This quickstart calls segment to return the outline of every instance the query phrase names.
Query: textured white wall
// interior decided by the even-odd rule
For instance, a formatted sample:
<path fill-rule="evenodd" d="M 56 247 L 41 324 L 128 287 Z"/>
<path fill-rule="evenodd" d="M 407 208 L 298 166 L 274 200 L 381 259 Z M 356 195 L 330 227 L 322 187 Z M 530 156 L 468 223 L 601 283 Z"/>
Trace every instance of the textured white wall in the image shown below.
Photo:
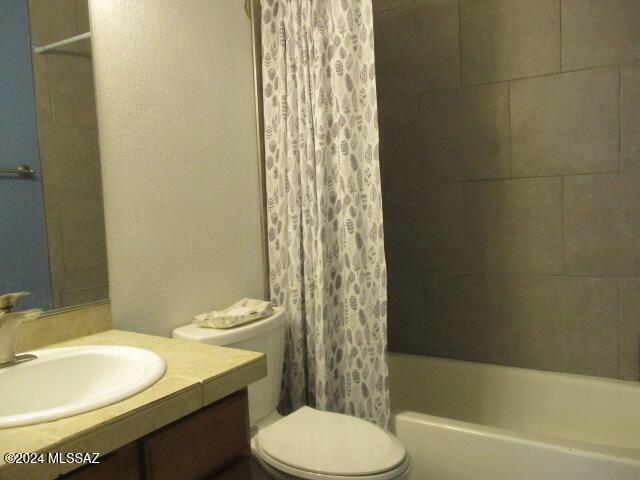
<path fill-rule="evenodd" d="M 263 298 L 263 271 L 250 24 L 240 0 L 90 0 L 97 102 L 104 192 L 110 288 L 114 326 L 119 328 L 168 336 L 172 328 L 189 322 L 195 313 L 223 306 L 243 296 Z"/>

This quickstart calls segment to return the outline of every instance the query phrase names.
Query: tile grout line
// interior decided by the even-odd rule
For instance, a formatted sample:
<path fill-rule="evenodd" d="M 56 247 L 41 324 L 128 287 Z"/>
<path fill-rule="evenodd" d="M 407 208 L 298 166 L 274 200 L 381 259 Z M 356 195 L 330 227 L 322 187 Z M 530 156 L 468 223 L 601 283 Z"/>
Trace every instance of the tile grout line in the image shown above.
<path fill-rule="evenodd" d="M 509 152 L 509 166 L 508 170 L 509 178 L 512 178 L 513 174 L 513 170 L 512 135 L 512 113 L 511 109 L 512 105 L 511 88 L 511 84 L 510 80 L 507 84 L 507 89 L 508 111 L 508 119 L 507 132 L 509 140 L 509 146 L 508 144 Z"/>
<path fill-rule="evenodd" d="M 409 186 L 426 186 L 436 184 L 463 183 L 461 184 L 492 182 L 499 182 L 515 180 L 551 179 L 560 177 L 567 178 L 573 177 L 602 176 L 617 175 L 621 172 L 617 170 L 609 171 L 586 173 L 566 173 L 552 174 L 533 176 L 494 177 L 472 179 L 438 179 L 421 181 L 404 185 L 389 185 L 385 188 L 390 191 L 401 191 L 405 189 Z M 640 170 L 632 170 L 623 173 L 631 175 L 640 175 Z"/>
<path fill-rule="evenodd" d="M 427 340 L 427 312 L 425 294 L 425 277 L 423 269 L 419 269 L 420 287 L 420 293 L 419 297 L 421 302 L 421 328 L 422 326 L 421 344 L 419 347 L 420 354 L 423 355 L 427 354 L 427 348 L 426 350 Z"/>
<path fill-rule="evenodd" d="M 394 12 L 405 9 L 409 9 L 414 6 L 416 5 L 415 0 L 411 0 L 409 3 L 390 7 L 381 9 L 382 10 L 376 10 L 372 9 L 372 13 L 374 17 L 381 14 L 385 14 L 389 12 Z"/>
<path fill-rule="evenodd" d="M 528 76 L 509 78 L 498 80 L 484 82 L 472 83 L 456 86 L 451 86 L 447 87 L 422 90 L 416 92 L 404 93 L 406 92 L 379 95 L 379 98 L 390 99 L 407 97 L 413 95 L 430 95 L 445 92 L 451 92 L 464 89 L 484 86 L 497 85 L 506 83 L 531 80 L 582 72 L 586 72 L 594 70 L 618 67 L 622 65 L 632 65 L 640 63 L 636 60 L 631 62 L 605 64 L 579 68 L 570 70 L 545 73 Z"/>
<path fill-rule="evenodd" d="M 49 122 L 46 124 L 55 127 L 57 127 L 56 117 L 54 109 L 53 94 L 52 96 L 53 86 L 51 68 L 51 60 L 48 56 L 45 60 L 46 62 L 47 76 L 46 81 L 48 92 L 47 98 L 47 102 L 49 106 L 50 111 L 50 115 Z"/>
<path fill-rule="evenodd" d="M 565 178 L 563 175 L 561 178 L 561 197 L 560 201 L 561 213 L 561 266 L 562 276 L 566 275 L 566 269 L 565 250 L 566 252 L 565 243 Z"/>
<path fill-rule="evenodd" d="M 560 72 L 564 72 L 563 57 L 563 37 L 562 32 L 563 34 L 562 23 L 562 0 L 558 0 L 559 4 L 559 52 L 560 68 Z"/>
<path fill-rule="evenodd" d="M 623 335 L 622 316 L 622 309 L 621 286 L 622 281 L 619 277 L 616 281 L 617 285 L 617 299 L 618 335 L 617 362 L 618 378 L 622 379 L 622 340 Z"/>
<path fill-rule="evenodd" d="M 464 88 L 463 69 L 463 59 L 462 36 L 462 1 L 458 0 L 458 31 L 459 53 L 459 76 L 460 88 Z"/>
<path fill-rule="evenodd" d="M 567 260 L 565 256 L 565 221 L 570 219 L 565 210 L 565 191 L 570 190 L 572 177 L 578 177 L 587 175 L 602 177 L 619 174 L 622 170 L 622 100 L 622 65 L 618 63 L 593 66 L 564 71 L 563 52 L 563 26 L 562 22 L 563 0 L 558 0 L 560 20 L 559 24 L 560 42 L 559 58 L 561 71 L 546 74 L 507 80 L 509 105 L 509 123 L 508 127 L 509 141 L 509 176 L 502 178 L 468 179 L 445 179 L 415 182 L 410 185 L 435 185 L 451 183 L 459 183 L 462 190 L 463 238 L 464 238 L 463 263 L 468 269 L 467 208 L 467 191 L 470 183 L 510 180 L 517 179 L 560 178 L 561 234 L 561 273 L 553 274 L 520 272 L 516 273 L 502 272 L 474 272 L 454 270 L 431 270 L 421 267 L 409 266 L 419 271 L 421 284 L 421 298 L 423 305 L 422 319 L 425 329 L 422 335 L 425 343 L 428 337 L 426 331 L 427 306 L 425 288 L 429 272 L 466 275 L 507 275 L 531 277 L 596 278 L 607 279 L 607 284 L 613 286 L 612 281 L 616 282 L 618 321 L 618 344 L 617 367 L 620 378 L 623 363 L 622 348 L 623 341 L 622 302 L 623 278 L 639 278 L 630 274 L 626 277 L 615 274 L 575 274 L 567 273 Z M 615 67 L 618 72 L 618 154 L 618 170 L 604 172 L 562 173 L 548 175 L 521 177 L 512 177 L 511 98 L 511 82 L 583 71 L 587 71 Z M 462 71 L 461 0 L 458 0 L 460 73 L 460 87 L 452 87 L 394 96 L 399 97 L 416 95 L 418 99 L 422 96 L 447 91 L 455 91 L 476 86 L 504 83 L 506 81 L 496 81 L 472 85 L 464 85 Z M 407 186 L 394 185 L 388 187 L 389 191 L 399 191 Z M 638 62 L 627 62 L 632 64 Z M 419 112 L 418 117 L 422 118 Z"/>
<path fill-rule="evenodd" d="M 622 66 L 618 64 L 618 172 L 622 173 Z"/>
<path fill-rule="evenodd" d="M 609 275 L 596 273 L 582 274 L 560 273 L 546 273 L 524 272 L 514 272 L 491 270 L 480 271 L 466 270 L 439 270 L 420 267 L 405 264 L 389 267 L 393 269 L 398 269 L 416 271 L 420 270 L 426 273 L 439 274 L 445 274 L 465 276 L 487 276 L 491 275 L 496 276 L 533 277 L 540 277 L 586 279 L 619 280 L 631 279 L 634 280 L 640 280 L 640 275 L 631 275 L 621 276 L 617 274 L 613 274 Z"/>
<path fill-rule="evenodd" d="M 467 206 L 468 208 L 467 187 L 463 182 L 460 182 L 462 191 L 462 205 L 463 239 L 463 263 L 464 269 L 468 269 L 472 267 L 470 267 L 470 261 L 468 235 Z"/>

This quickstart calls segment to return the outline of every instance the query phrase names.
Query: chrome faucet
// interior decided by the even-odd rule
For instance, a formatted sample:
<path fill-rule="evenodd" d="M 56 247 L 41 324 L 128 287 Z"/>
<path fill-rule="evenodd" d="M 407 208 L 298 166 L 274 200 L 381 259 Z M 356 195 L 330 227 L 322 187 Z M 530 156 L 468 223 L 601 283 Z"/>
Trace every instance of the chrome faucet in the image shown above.
<path fill-rule="evenodd" d="M 36 355 L 28 354 L 16 355 L 15 351 L 17 338 L 20 325 L 24 320 L 30 320 L 41 316 L 42 310 L 29 310 L 21 312 L 12 312 L 18 299 L 28 294 L 28 292 L 21 292 L 4 295 L 0 295 L 0 369 L 30 360 L 35 359 Z"/>

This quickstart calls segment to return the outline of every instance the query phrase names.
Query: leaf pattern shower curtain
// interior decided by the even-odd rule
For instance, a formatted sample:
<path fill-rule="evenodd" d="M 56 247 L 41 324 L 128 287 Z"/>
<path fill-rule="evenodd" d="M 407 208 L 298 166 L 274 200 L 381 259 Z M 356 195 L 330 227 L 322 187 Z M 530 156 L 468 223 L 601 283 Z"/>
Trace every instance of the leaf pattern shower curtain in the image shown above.
<path fill-rule="evenodd" d="M 262 0 L 263 95 L 264 101 L 268 231 L 271 295 L 274 302 L 288 308 L 287 341 L 281 408 L 288 412 L 307 404 L 319 409 L 355 415 L 387 428 L 389 417 L 386 352 L 386 284 L 378 146 L 377 108 L 374 57 L 373 18 L 371 0 Z"/>

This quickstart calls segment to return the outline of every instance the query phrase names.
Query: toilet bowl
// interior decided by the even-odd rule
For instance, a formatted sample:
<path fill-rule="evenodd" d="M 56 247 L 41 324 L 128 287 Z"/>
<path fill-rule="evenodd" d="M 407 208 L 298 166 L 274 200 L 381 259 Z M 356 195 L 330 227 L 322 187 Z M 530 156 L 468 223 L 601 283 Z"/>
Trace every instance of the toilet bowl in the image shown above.
<path fill-rule="evenodd" d="M 308 407 L 304 407 L 289 415 L 272 422 L 266 426 L 259 425 L 258 432 L 252 439 L 252 450 L 264 469 L 276 479 L 343 480 L 363 479 L 368 480 L 392 480 L 409 478 L 409 461 L 404 448 L 395 436 L 366 421 L 340 414 L 319 411 Z"/>
<path fill-rule="evenodd" d="M 271 317 L 236 328 L 224 330 L 204 328 L 191 324 L 173 330 L 173 337 L 196 342 L 262 352 L 266 354 L 268 376 L 248 387 L 249 409 L 252 435 L 251 444 L 253 453 L 265 471 L 275 479 L 290 480 L 298 479 L 323 480 L 404 480 L 409 478 L 411 467 L 409 458 L 403 446 L 395 436 L 366 421 L 341 414 L 321 411 L 308 407 L 304 407 L 285 417 L 281 417 L 276 409 L 278 403 L 284 355 L 284 310 L 278 307 Z"/>

